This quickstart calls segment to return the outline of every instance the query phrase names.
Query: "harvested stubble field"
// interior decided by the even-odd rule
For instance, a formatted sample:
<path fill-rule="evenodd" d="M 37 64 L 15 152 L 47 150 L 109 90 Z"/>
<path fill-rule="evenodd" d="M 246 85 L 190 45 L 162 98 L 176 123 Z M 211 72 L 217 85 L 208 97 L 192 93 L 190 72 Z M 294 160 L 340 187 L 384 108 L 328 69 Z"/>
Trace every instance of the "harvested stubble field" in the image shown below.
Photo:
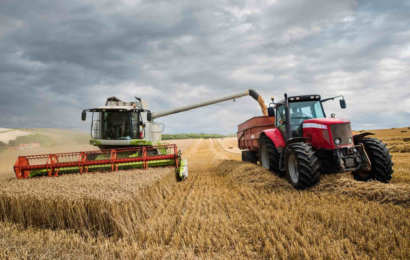
<path fill-rule="evenodd" d="M 104 234 L 101 226 L 64 226 L 59 223 L 52 229 L 49 223 L 41 227 L 26 224 L 22 218 L 0 223 L 0 258 L 64 258 L 69 259 L 156 258 L 205 258 L 209 259 L 220 258 L 243 259 L 247 258 L 310 259 L 410 259 L 410 221 L 408 217 L 410 212 L 410 153 L 394 153 L 395 173 L 391 184 L 382 184 L 375 182 L 357 183 L 347 174 L 324 176 L 319 185 L 306 191 L 296 191 L 284 180 L 257 166 L 240 162 L 240 156 L 226 151 L 218 140 L 194 140 L 183 154 L 189 159 L 190 173 L 189 179 L 180 183 L 171 178 L 163 182 L 158 182 L 157 196 L 147 199 L 147 195 L 142 195 L 139 200 L 146 212 L 136 212 L 137 206 L 133 205 L 116 215 L 110 223 L 127 223 L 116 227 L 117 235 Z M 130 192 L 133 200 L 138 196 L 138 190 L 126 183 L 118 182 L 122 194 Z M 67 176 L 71 184 L 76 183 L 81 186 L 80 179 L 96 179 L 99 175 Z M 398 138 L 396 132 L 400 133 L 400 129 L 390 130 L 390 136 L 382 131 L 381 139 Z M 131 172 L 102 174 L 104 178 L 112 174 L 123 174 L 132 179 Z M 137 222 L 126 222 L 134 214 L 139 216 Z M 225 139 L 226 145 L 234 146 L 234 139 Z M 75 198 L 83 198 L 82 194 L 68 191 Z M 104 190 L 104 181 L 95 180 Z M 101 234 L 90 233 L 89 230 L 100 230 Z M 172 176 L 164 172 L 165 179 Z M 134 171 L 138 175 L 145 171 Z M 34 210 L 30 207 L 23 210 Z M 97 191 L 99 195 L 105 192 Z"/>
<path fill-rule="evenodd" d="M 32 226 L 40 226 L 55 229 L 72 229 L 84 234 L 101 235 L 108 235 L 116 238 L 126 236 L 135 235 L 138 227 L 155 209 L 161 199 L 170 194 L 175 182 L 175 170 L 170 168 L 150 169 L 144 171 L 125 171 L 105 173 L 88 174 L 84 175 L 65 175 L 58 178 L 38 178 L 26 181 L 16 179 L 0 182 L 0 220 L 21 223 L 24 227 Z"/>

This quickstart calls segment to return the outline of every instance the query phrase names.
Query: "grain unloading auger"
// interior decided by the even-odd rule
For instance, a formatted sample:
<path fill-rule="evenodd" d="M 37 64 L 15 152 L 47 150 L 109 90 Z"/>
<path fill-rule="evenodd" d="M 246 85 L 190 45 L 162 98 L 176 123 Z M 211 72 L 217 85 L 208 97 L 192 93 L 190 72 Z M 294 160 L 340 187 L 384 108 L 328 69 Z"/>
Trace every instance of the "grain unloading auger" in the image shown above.
<path fill-rule="evenodd" d="M 23 156 L 19 157 L 14 167 L 17 178 L 26 178 L 40 176 L 56 176 L 67 173 L 83 173 L 99 171 L 116 171 L 120 169 L 131 169 L 138 168 L 145 169 L 149 167 L 176 167 L 178 178 L 185 179 L 188 175 L 188 167 L 187 160 L 181 158 L 181 153 L 174 144 L 165 144 L 161 142 L 161 135 L 164 129 L 164 124 L 153 121 L 154 119 L 234 99 L 249 95 L 261 104 L 264 115 L 267 115 L 267 110 L 260 95 L 252 89 L 246 91 L 192 104 L 157 112 L 150 112 L 147 103 L 140 98 L 135 97 L 135 102 L 124 102 L 115 97 L 111 97 L 107 99 L 105 106 L 84 110 L 82 114 L 82 120 L 86 121 L 86 112 L 92 112 L 91 135 L 90 145 L 99 146 L 100 150 L 78 152 Z"/>

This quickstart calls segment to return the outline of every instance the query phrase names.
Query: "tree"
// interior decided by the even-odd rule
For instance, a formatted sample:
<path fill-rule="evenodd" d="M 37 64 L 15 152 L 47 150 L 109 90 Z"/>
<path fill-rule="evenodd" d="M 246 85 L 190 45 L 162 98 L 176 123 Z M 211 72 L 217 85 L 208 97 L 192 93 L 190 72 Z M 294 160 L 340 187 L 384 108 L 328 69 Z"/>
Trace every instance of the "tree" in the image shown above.
<path fill-rule="evenodd" d="M 0 150 L 7 150 L 7 146 L 8 148 L 7 144 L 3 143 L 5 142 L 0 141 Z"/>

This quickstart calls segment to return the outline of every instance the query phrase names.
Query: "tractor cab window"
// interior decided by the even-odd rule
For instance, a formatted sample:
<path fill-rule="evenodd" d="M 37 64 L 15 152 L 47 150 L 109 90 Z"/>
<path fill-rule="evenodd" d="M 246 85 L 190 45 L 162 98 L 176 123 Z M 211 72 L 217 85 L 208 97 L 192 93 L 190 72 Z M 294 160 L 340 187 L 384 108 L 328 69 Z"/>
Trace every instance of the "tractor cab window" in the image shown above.
<path fill-rule="evenodd" d="M 320 101 L 309 101 L 305 102 L 296 102 L 290 103 L 291 122 L 292 132 L 292 136 L 297 137 L 302 136 L 302 124 L 305 120 L 317 118 L 323 118 L 325 117 Z"/>
<path fill-rule="evenodd" d="M 286 137 L 286 125 L 285 123 L 286 119 L 285 110 L 285 106 L 283 105 L 281 105 L 277 107 L 276 112 L 276 125 L 278 129 L 279 129 L 282 134 L 285 139 Z"/>
<path fill-rule="evenodd" d="M 286 118 L 285 113 L 285 106 L 282 105 L 282 106 L 277 107 L 276 116 L 276 123 L 278 128 L 286 126 L 285 125 Z"/>
<path fill-rule="evenodd" d="M 129 113 L 125 112 L 102 112 L 103 139 L 115 140 L 122 139 L 126 140 L 131 139 L 131 134 L 130 130 L 129 117 L 128 118 Z"/>

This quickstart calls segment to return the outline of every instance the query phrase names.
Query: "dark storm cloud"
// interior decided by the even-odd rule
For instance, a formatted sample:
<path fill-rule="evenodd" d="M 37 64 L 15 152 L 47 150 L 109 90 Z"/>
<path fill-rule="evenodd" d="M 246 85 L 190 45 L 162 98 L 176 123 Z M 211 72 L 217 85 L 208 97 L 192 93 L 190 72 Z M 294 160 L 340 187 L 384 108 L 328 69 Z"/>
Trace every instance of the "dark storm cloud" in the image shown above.
<path fill-rule="evenodd" d="M 134 96 L 144 97 L 154 111 L 180 105 L 250 88 L 257 89 L 267 100 L 272 96 L 280 99 L 285 91 L 291 94 L 321 93 L 324 97 L 342 94 L 348 99 L 348 110 L 339 110 L 337 102 L 326 104 L 327 113 L 335 112 L 340 116 L 352 119 L 354 128 L 372 128 L 408 125 L 410 106 L 409 76 L 410 64 L 410 7 L 406 1 L 362 1 L 315 0 L 311 1 L 135 1 L 2 1 L 0 6 L 0 127 L 55 127 L 82 130 L 88 129 L 89 125 L 79 120 L 81 109 L 103 105 L 106 97 L 114 95 L 130 101 Z M 228 102 L 160 119 L 167 124 L 167 132 L 212 132 L 231 133 L 236 131 L 236 125 L 260 112 L 257 104 L 251 98 L 242 98 L 234 102 Z"/>

